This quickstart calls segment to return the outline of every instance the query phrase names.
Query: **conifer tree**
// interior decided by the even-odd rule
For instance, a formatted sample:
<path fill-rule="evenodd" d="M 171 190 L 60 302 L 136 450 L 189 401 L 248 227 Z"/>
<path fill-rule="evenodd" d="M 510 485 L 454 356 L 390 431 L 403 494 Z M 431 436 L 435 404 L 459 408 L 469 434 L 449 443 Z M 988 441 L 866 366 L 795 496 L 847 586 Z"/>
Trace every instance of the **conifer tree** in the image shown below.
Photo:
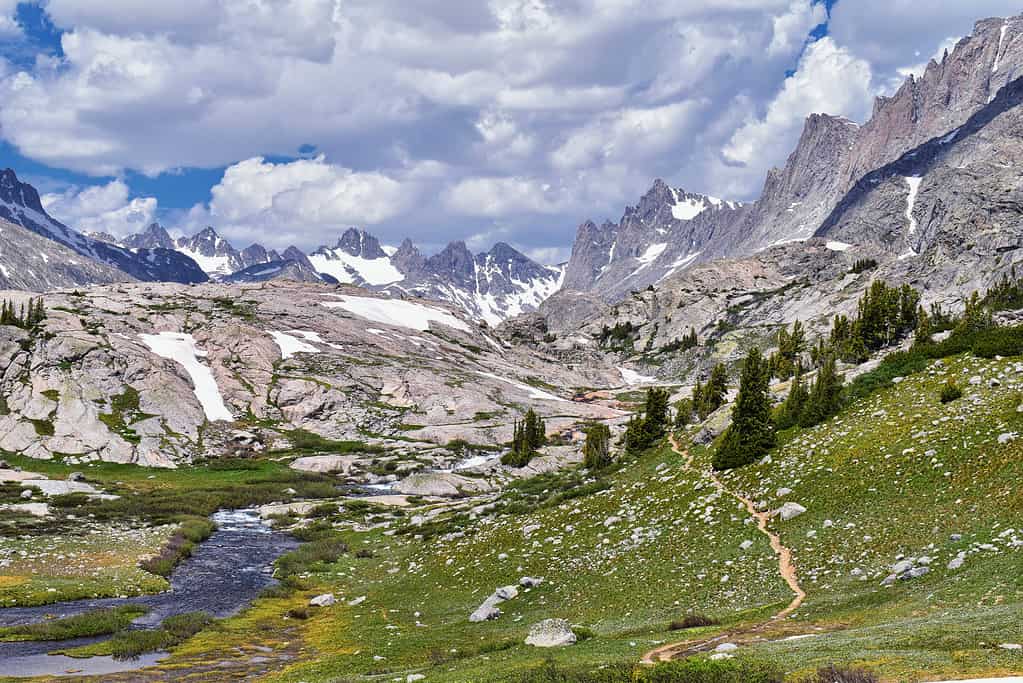
<path fill-rule="evenodd" d="M 759 349 L 754 347 L 749 353 L 742 368 L 739 392 L 732 414 L 732 423 L 723 437 L 720 445 L 713 458 L 713 467 L 718 470 L 731 469 L 751 464 L 764 456 L 775 443 L 775 426 L 772 418 L 769 394 L 769 367 Z"/>
<path fill-rule="evenodd" d="M 797 425 L 810 394 L 803 381 L 803 372 L 802 365 L 797 363 L 790 390 L 788 395 L 778 412 L 776 423 L 778 429 L 783 430 Z"/>
<path fill-rule="evenodd" d="M 842 376 L 837 372 L 835 358 L 831 355 L 818 372 L 808 398 L 799 417 L 799 424 L 804 427 L 809 427 L 820 423 L 839 412 L 841 408 L 841 394 L 843 382 Z"/>
<path fill-rule="evenodd" d="M 594 423 L 586 429 L 586 438 L 583 449 L 585 467 L 592 470 L 600 470 L 611 464 L 610 441 L 610 429 L 605 423 Z"/>

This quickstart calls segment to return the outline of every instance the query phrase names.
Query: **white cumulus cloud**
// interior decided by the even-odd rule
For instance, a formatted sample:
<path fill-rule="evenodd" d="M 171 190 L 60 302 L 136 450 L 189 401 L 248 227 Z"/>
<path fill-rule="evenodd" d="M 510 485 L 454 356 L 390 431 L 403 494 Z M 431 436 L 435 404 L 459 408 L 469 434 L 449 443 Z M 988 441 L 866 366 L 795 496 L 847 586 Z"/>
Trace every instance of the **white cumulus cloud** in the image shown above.
<path fill-rule="evenodd" d="M 83 187 L 71 187 L 62 192 L 41 195 L 42 203 L 47 212 L 63 223 L 84 232 L 104 232 L 121 237 L 140 231 L 155 220 L 158 207 L 158 201 L 152 197 L 130 197 L 129 187 L 122 180 L 113 180 L 106 184 Z"/>
<path fill-rule="evenodd" d="M 855 120 L 862 120 L 869 112 L 874 93 L 872 86 L 872 72 L 869 64 L 838 45 L 831 38 L 824 38 L 808 47 L 793 75 L 786 79 L 781 89 L 769 104 L 763 117 L 749 120 L 734 133 L 723 149 L 724 156 L 731 162 L 744 165 L 761 165 L 764 158 L 781 159 L 793 149 L 806 117 L 812 113 L 826 113 L 846 116 Z"/>

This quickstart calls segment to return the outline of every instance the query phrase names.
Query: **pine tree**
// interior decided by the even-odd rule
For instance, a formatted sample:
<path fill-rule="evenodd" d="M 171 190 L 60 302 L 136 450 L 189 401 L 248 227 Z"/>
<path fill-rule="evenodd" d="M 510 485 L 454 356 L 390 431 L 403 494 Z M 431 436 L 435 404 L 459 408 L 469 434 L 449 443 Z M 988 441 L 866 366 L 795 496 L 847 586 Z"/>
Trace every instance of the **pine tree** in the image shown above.
<path fill-rule="evenodd" d="M 843 378 L 837 371 L 835 358 L 832 356 L 827 359 L 819 371 L 804 407 L 799 417 L 799 424 L 804 427 L 809 427 L 820 423 L 839 412 L 842 406 L 841 397 Z"/>
<path fill-rule="evenodd" d="M 727 370 L 723 364 L 719 363 L 712 370 L 709 378 L 705 386 L 698 383 L 693 392 L 693 400 L 694 408 L 700 420 L 704 420 L 721 406 L 724 402 L 728 387 L 727 380 Z"/>
<path fill-rule="evenodd" d="M 516 421 L 513 430 L 513 437 L 510 450 L 502 458 L 502 463 L 514 467 L 523 467 L 529 463 L 536 454 L 537 450 L 546 444 L 546 433 L 544 421 L 536 415 L 535 411 L 531 408 L 527 412 L 522 422 Z"/>
<path fill-rule="evenodd" d="M 797 363 L 789 394 L 779 410 L 776 419 L 777 429 L 783 430 L 797 425 L 810 394 L 803 381 L 803 372 L 802 365 Z"/>
<path fill-rule="evenodd" d="M 610 428 L 604 423 L 594 423 L 586 429 L 586 439 L 583 449 L 585 467 L 591 470 L 600 470 L 610 465 L 612 461 L 610 451 Z"/>
<path fill-rule="evenodd" d="M 694 404 L 692 398 L 683 398 L 677 402 L 675 407 L 676 411 L 675 424 L 676 429 L 683 428 L 692 422 L 694 410 Z"/>
<path fill-rule="evenodd" d="M 670 393 L 665 389 L 650 388 L 647 393 L 647 397 L 645 407 L 644 428 L 646 435 L 647 447 L 651 446 L 666 434 L 669 426 L 668 414 Z"/>
<path fill-rule="evenodd" d="M 751 464 L 765 455 L 775 445 L 775 428 L 771 413 L 768 364 L 758 348 L 753 347 L 747 356 L 741 373 L 739 393 L 732 414 L 732 422 L 713 458 L 713 467 L 718 470 L 731 469 Z"/>
<path fill-rule="evenodd" d="M 932 330 L 931 317 L 921 305 L 917 312 L 917 321 L 914 333 L 914 345 L 924 345 L 931 342 Z"/>

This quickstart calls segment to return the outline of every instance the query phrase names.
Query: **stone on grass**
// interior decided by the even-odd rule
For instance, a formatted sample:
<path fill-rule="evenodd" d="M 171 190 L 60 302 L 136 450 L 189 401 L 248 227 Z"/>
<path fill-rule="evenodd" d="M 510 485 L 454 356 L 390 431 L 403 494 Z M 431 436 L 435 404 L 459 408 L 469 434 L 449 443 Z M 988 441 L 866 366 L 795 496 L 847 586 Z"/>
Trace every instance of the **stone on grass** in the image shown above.
<path fill-rule="evenodd" d="M 531 588 L 539 586 L 543 583 L 543 577 L 538 577 L 524 576 L 519 579 L 519 585 L 524 588 Z"/>
<path fill-rule="evenodd" d="M 524 643 L 537 647 L 555 647 L 571 645 L 578 641 L 568 621 L 563 619 L 546 619 L 532 626 Z"/>
<path fill-rule="evenodd" d="M 783 521 L 788 521 L 806 512 L 806 508 L 799 504 L 791 501 L 783 504 L 777 513 Z"/>
<path fill-rule="evenodd" d="M 309 602 L 310 606 L 323 607 L 334 605 L 336 601 L 334 594 L 330 593 L 323 594 L 313 597 Z"/>

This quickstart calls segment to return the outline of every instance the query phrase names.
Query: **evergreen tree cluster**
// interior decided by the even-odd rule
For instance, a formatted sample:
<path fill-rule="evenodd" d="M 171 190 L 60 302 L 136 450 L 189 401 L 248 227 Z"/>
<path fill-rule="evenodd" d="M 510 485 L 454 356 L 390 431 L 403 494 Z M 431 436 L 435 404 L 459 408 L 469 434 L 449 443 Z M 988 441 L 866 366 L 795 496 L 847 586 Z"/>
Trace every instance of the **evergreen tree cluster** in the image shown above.
<path fill-rule="evenodd" d="M 545 445 L 547 441 L 545 423 L 531 407 L 527 412 L 522 422 L 515 422 L 511 450 L 502 457 L 502 463 L 514 467 L 523 467 L 529 464 L 539 448 Z"/>
<path fill-rule="evenodd" d="M 727 370 L 724 364 L 718 363 L 712 370 L 706 384 L 698 381 L 693 390 L 691 413 L 695 413 L 700 421 L 706 420 L 710 415 L 724 404 L 728 388 L 728 379 Z"/>
<path fill-rule="evenodd" d="M 678 338 L 661 348 L 661 353 L 674 352 L 683 352 L 695 348 L 699 345 L 698 337 L 695 328 L 691 327 L 688 333 L 684 334 L 681 338 Z"/>
<path fill-rule="evenodd" d="M 982 302 L 985 307 L 992 311 L 1015 310 L 1023 308 L 1023 280 L 1017 277 L 1015 265 L 1013 265 L 1009 274 L 1004 274 L 999 282 L 987 290 Z"/>
<path fill-rule="evenodd" d="M 642 416 L 637 414 L 632 417 L 627 425 L 623 440 L 626 452 L 633 455 L 643 451 L 655 445 L 667 432 L 669 425 L 669 392 L 665 389 L 653 387 L 648 390 L 644 410 Z"/>
<path fill-rule="evenodd" d="M 780 329 L 777 336 L 778 351 L 772 354 L 769 360 L 770 376 L 785 380 L 793 376 L 800 361 L 800 355 L 806 350 L 806 334 L 801 322 L 797 320 L 793 323 L 791 333 L 785 326 Z"/>
<path fill-rule="evenodd" d="M 908 285 L 891 287 L 881 280 L 875 280 L 859 302 L 857 318 L 850 320 L 847 316 L 839 315 L 835 317 L 827 347 L 820 343 L 813 353 L 815 364 L 820 365 L 832 354 L 845 361 L 859 363 L 868 359 L 870 353 L 891 345 L 917 327 L 920 296 L 918 292 Z"/>
<path fill-rule="evenodd" d="M 629 320 L 623 323 L 619 322 L 612 327 L 604 326 L 597 337 L 598 343 L 601 348 L 607 348 L 613 350 L 629 350 L 633 348 L 634 343 L 633 334 L 639 330 L 638 326 L 634 326 Z"/>
<path fill-rule="evenodd" d="M 850 270 L 851 274 L 859 274 L 873 269 L 877 267 L 878 263 L 874 258 L 863 258 L 855 261 Z"/>
<path fill-rule="evenodd" d="M 42 297 L 29 300 L 27 307 L 23 302 L 19 307 L 13 301 L 5 300 L 0 304 L 0 325 L 7 325 L 14 326 L 24 329 L 32 329 L 39 325 L 46 317 Z"/>
<path fill-rule="evenodd" d="M 603 469 L 610 465 L 612 461 L 610 447 L 610 429 L 605 423 L 595 423 L 586 428 L 586 438 L 583 449 L 585 467 L 591 470 L 598 470 Z"/>

